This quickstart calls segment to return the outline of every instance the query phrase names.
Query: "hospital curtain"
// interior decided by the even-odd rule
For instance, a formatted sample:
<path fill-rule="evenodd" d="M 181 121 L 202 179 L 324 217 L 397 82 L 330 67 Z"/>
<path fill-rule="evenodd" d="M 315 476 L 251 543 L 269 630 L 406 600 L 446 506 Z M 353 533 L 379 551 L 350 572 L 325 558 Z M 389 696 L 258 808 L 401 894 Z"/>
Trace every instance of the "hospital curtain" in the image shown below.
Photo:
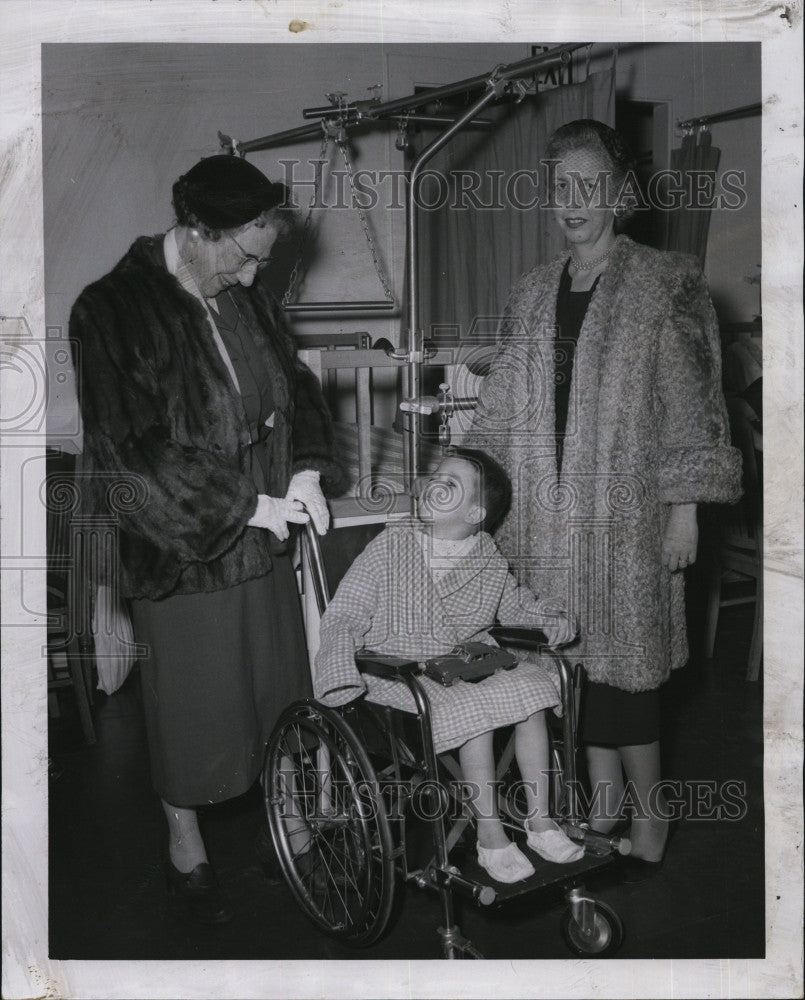
<path fill-rule="evenodd" d="M 671 151 L 671 169 L 680 172 L 683 178 L 681 186 L 686 193 L 686 203 L 669 213 L 667 249 L 695 254 L 703 264 L 706 252 L 711 212 L 711 208 L 707 207 L 709 199 L 715 191 L 717 169 L 721 151 L 712 145 L 710 131 L 700 130 L 697 136 L 692 133 L 685 135 L 680 148 Z M 694 207 L 697 203 L 705 207 Z M 689 203 L 692 197 L 693 205 Z"/>
<path fill-rule="evenodd" d="M 423 201 L 436 207 L 420 210 L 420 270 L 421 318 L 427 337 L 436 332 L 438 339 L 466 338 L 474 326 L 475 340 L 480 330 L 486 330 L 493 340 L 497 317 L 502 313 L 510 288 L 519 276 L 536 265 L 549 261 L 564 245 L 549 211 L 538 208 L 518 208 L 514 200 L 524 204 L 538 196 L 544 198 L 540 160 L 544 157 L 548 136 L 561 125 L 577 118 L 595 118 L 613 126 L 615 106 L 615 68 L 590 75 L 583 83 L 561 86 L 526 98 L 521 104 L 482 112 L 481 118 L 496 118 L 495 128 L 485 132 L 469 131 L 459 135 L 427 165 L 447 179 L 449 199 L 434 180 L 423 188 Z M 475 195 L 478 206 L 461 186 L 468 187 L 470 171 L 482 179 Z M 535 170 L 540 177 L 539 191 L 521 174 Z M 513 191 L 505 190 L 517 173 L 521 173 Z M 497 198 L 492 195 L 494 183 L 498 189 Z"/>

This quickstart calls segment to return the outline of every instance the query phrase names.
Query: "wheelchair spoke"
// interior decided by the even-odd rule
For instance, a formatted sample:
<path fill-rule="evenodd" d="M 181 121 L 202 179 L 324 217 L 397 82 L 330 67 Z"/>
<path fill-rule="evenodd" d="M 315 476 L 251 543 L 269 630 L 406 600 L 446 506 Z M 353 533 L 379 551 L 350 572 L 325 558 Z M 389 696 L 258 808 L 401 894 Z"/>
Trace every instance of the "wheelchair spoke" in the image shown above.
<path fill-rule="evenodd" d="M 291 890 L 308 915 L 327 932 L 357 944 L 368 944 L 379 936 L 389 919 L 394 887 L 393 842 L 377 780 L 367 753 L 339 714 L 313 702 L 299 702 L 288 708 L 280 718 L 267 750 L 264 786 L 270 824 L 278 843 L 280 860 Z"/>
<path fill-rule="evenodd" d="M 333 845 L 323 839 L 322 844 L 328 850 L 331 860 L 341 869 L 333 876 L 350 885 L 357 892 L 361 891 L 359 884 L 347 868 L 347 863 L 351 856 L 346 840 L 347 832 L 343 830 L 343 850 L 339 853 Z"/>

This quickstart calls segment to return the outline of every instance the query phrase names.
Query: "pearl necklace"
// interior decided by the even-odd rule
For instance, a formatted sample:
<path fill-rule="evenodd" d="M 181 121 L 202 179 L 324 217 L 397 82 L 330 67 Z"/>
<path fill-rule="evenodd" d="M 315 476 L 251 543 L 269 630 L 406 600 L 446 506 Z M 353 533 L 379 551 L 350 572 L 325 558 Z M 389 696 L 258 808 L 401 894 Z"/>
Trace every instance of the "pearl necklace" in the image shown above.
<path fill-rule="evenodd" d="M 607 252 L 598 258 L 586 263 L 579 262 L 571 250 L 570 254 L 571 260 L 573 265 L 577 271 L 590 271 L 606 261 L 615 249 L 615 244 L 613 244 Z"/>

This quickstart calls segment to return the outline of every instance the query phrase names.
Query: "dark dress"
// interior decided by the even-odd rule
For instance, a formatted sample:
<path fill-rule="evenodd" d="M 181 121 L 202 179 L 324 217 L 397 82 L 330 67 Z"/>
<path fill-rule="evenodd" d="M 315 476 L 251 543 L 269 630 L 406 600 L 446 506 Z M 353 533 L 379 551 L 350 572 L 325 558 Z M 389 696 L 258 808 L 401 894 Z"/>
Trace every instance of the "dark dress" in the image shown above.
<path fill-rule="evenodd" d="M 192 807 L 224 800 L 246 792 L 259 775 L 264 749 L 279 714 L 290 701 L 312 695 L 303 624 L 294 571 L 284 545 L 272 546 L 272 572 L 221 591 L 130 602 L 136 641 L 150 645 L 150 655 L 141 661 L 142 686 L 153 783 L 159 797 L 176 806 Z M 272 430 L 265 423 L 273 411 L 269 374 L 260 370 L 248 336 L 241 336 L 243 322 L 229 293 L 223 292 L 216 300 L 220 313 L 211 311 L 236 372 L 252 442 L 250 449 L 252 477 L 259 493 L 267 493 L 270 471 L 266 442 Z"/>
<path fill-rule="evenodd" d="M 627 746 L 651 743 L 659 740 L 659 690 L 629 693 L 609 685 L 587 681 L 584 688 L 581 710 L 581 736 L 584 743 L 602 746 Z M 555 353 L 555 397 L 557 470 L 561 477 L 563 446 L 570 406 L 570 391 L 576 347 L 588 306 L 597 285 L 598 278 L 589 291 L 572 291 L 568 260 L 560 279 L 556 311 L 558 344 Z"/>

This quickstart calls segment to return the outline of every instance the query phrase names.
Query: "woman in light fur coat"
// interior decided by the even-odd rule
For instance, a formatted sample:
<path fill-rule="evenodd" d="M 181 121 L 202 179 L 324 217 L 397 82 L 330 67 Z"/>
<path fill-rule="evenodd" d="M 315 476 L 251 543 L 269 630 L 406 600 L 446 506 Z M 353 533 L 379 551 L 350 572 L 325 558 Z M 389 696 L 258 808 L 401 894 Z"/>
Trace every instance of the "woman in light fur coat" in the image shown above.
<path fill-rule="evenodd" d="M 582 730 L 594 792 L 591 820 L 596 830 L 612 829 L 624 800 L 624 772 L 640 804 L 631 824 L 632 855 L 624 877 L 636 882 L 657 870 L 664 856 L 669 827 L 657 786 L 660 781 L 659 688 L 687 659 L 683 570 L 696 559 L 698 503 L 733 502 L 740 496 L 741 454 L 731 446 L 720 378 L 720 346 L 716 319 L 701 270 L 693 257 L 656 251 L 615 233 L 629 210 L 621 198 L 632 161 L 619 135 L 598 121 L 580 120 L 559 128 L 549 143 L 547 159 L 553 163 L 552 209 L 568 248 L 557 259 L 524 275 L 512 289 L 501 328 L 498 352 L 483 383 L 468 443 L 494 454 L 509 472 L 515 490 L 512 510 L 496 538 L 523 584 L 567 598 L 567 607 L 579 618 L 581 637 L 568 653 L 586 667 L 587 683 Z"/>

